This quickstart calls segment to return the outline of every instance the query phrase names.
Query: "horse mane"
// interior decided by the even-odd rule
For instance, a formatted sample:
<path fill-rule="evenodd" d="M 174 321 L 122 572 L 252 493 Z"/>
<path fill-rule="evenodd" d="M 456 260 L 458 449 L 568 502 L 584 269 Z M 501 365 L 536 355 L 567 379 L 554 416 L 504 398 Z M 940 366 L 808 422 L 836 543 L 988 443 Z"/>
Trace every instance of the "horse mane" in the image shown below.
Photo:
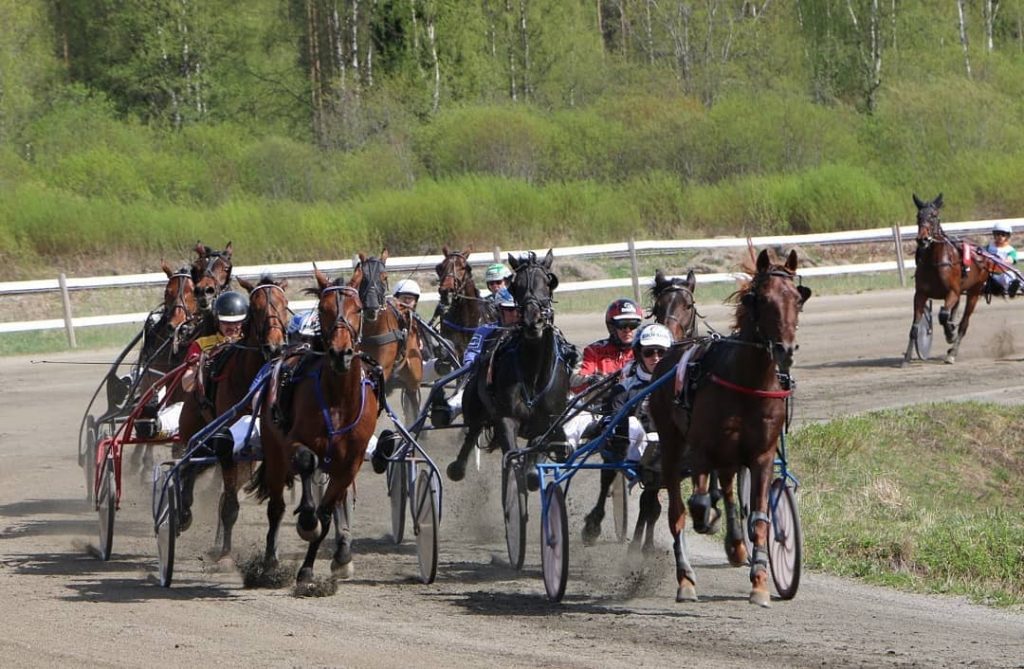
<path fill-rule="evenodd" d="M 649 296 L 654 300 L 661 296 L 666 291 L 675 287 L 686 287 L 686 279 L 679 277 L 672 277 L 660 282 L 655 280 L 650 287 L 648 291 Z"/>
<path fill-rule="evenodd" d="M 272 273 L 267 272 L 262 274 L 256 284 L 257 286 L 264 285 L 273 285 L 281 287 L 282 280 L 275 278 Z"/>
<path fill-rule="evenodd" d="M 781 272 L 791 276 L 796 276 L 785 265 L 774 262 L 770 262 L 767 270 L 763 273 L 758 273 L 756 266 L 756 259 L 753 254 L 753 246 L 750 247 L 751 259 L 743 264 L 740 269 L 751 278 L 741 283 L 738 289 L 726 298 L 725 304 L 735 304 L 736 308 L 733 325 L 733 330 L 739 330 L 743 324 L 751 318 L 750 310 L 742 297 L 755 291 L 766 277 Z"/>

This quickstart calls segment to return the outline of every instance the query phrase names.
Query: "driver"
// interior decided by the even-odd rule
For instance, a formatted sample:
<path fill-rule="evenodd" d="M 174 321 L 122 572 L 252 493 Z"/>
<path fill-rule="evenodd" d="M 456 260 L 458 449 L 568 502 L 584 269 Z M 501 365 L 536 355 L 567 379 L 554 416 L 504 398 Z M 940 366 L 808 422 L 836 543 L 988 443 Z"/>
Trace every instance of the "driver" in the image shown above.
<path fill-rule="evenodd" d="M 643 317 L 643 311 L 637 303 L 630 299 L 622 298 L 614 301 L 606 308 L 605 323 L 609 336 L 588 345 L 583 351 L 582 362 L 571 378 L 570 385 L 573 392 L 578 394 L 602 377 L 620 370 L 633 359 L 632 345 L 634 340 L 635 331 L 639 328 Z"/>

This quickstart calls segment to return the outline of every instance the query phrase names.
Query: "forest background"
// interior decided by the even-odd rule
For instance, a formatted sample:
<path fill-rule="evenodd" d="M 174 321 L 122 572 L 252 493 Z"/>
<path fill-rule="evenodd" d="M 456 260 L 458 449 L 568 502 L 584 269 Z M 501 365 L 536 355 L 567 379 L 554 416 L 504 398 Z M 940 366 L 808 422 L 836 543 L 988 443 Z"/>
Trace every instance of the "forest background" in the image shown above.
<path fill-rule="evenodd" d="M 912 222 L 912 191 L 927 199 L 944 192 L 947 220 L 1020 215 L 1024 208 L 1024 0 L 246 0 L 0 0 L 0 280 L 51 276 L 54 267 L 153 271 L 160 256 L 183 259 L 198 238 L 218 247 L 233 239 L 243 264 L 336 257 L 387 246 L 393 255 L 437 252 L 442 243 L 480 248 L 702 236 L 828 231 Z"/>

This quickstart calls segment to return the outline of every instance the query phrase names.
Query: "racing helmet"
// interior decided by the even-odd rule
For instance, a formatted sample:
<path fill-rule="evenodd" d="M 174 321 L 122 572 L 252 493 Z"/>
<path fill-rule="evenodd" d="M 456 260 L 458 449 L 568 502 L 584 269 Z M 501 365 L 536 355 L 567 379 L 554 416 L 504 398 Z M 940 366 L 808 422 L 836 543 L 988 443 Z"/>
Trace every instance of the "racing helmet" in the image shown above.
<path fill-rule="evenodd" d="M 607 307 L 605 315 L 605 322 L 610 328 L 615 321 L 624 320 L 638 321 L 643 319 L 643 313 L 642 309 L 637 303 L 630 299 L 623 298 L 614 301 Z"/>
<path fill-rule="evenodd" d="M 511 273 L 503 263 L 495 263 L 487 267 L 484 275 L 485 283 L 488 283 L 498 281 L 502 281 L 509 277 Z"/>
<path fill-rule="evenodd" d="M 634 340 L 633 346 L 638 351 L 645 348 L 658 347 L 668 350 L 672 346 L 673 340 L 672 336 L 668 328 L 663 325 L 657 323 L 653 323 L 641 328 Z"/>
<path fill-rule="evenodd" d="M 1002 233 L 1008 235 L 1012 235 L 1012 226 L 1005 222 L 1001 221 L 994 224 L 992 229 L 992 233 Z"/>
<path fill-rule="evenodd" d="M 417 282 L 411 279 L 403 279 L 398 281 L 393 292 L 394 296 L 397 296 L 401 294 L 406 294 L 415 296 L 419 298 L 421 294 L 420 288 Z"/>
<path fill-rule="evenodd" d="M 240 293 L 235 291 L 227 291 L 218 296 L 214 304 L 213 311 L 220 322 L 226 322 L 230 323 L 243 321 L 246 318 L 249 304 L 247 297 Z"/>

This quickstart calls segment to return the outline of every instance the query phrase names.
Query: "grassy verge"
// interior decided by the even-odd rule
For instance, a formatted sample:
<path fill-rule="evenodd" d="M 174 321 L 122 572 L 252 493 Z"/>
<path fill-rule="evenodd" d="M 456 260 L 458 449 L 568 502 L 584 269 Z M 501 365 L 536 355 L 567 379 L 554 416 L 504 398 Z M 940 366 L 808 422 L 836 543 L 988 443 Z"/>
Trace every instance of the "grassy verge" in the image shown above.
<path fill-rule="evenodd" d="M 1019 439 L 1024 420 L 1018 408 L 978 403 L 944 403 L 871 413 L 802 428 L 793 435 L 791 452 L 803 484 L 800 500 L 807 566 L 843 576 L 861 577 L 868 582 L 924 592 L 965 595 L 975 601 L 1001 606 L 1024 605 L 1024 448 Z"/>

